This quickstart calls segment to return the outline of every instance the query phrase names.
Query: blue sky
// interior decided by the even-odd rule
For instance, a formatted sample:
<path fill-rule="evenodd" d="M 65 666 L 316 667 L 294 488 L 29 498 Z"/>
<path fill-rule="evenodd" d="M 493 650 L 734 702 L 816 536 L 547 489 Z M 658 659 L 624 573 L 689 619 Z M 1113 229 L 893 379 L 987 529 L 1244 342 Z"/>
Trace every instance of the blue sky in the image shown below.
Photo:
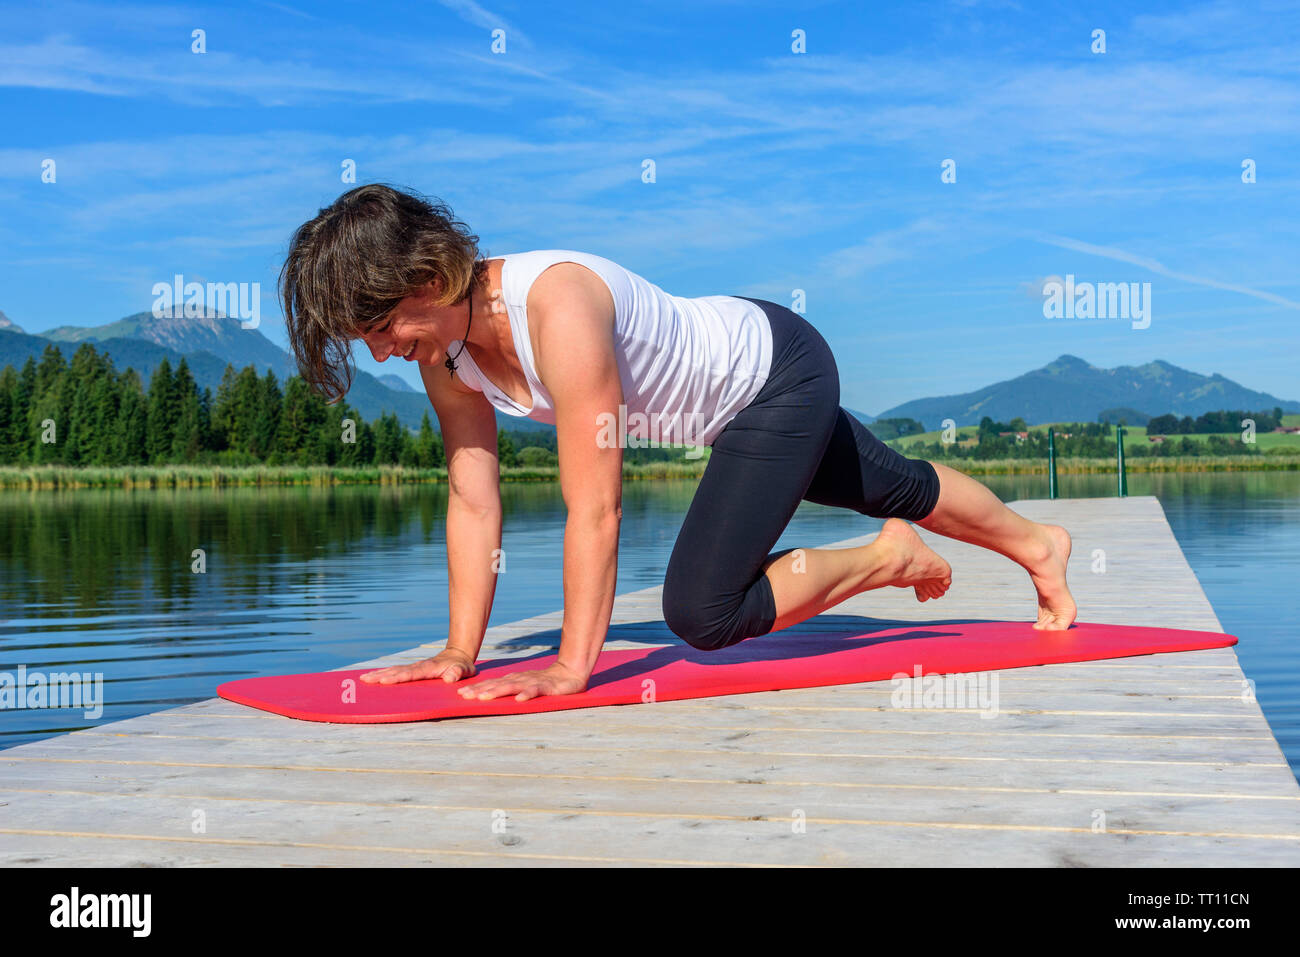
<path fill-rule="evenodd" d="M 1296 5 L 1120 3 L 546 3 L 447 0 L 427 3 L 34 4 L 0 5 L 0 309 L 31 333 L 63 324 L 98 325 L 150 307 L 152 284 L 173 277 L 263 284 L 263 333 L 285 344 L 273 286 L 291 231 L 342 192 L 341 163 L 355 160 L 358 180 L 405 184 L 448 201 L 491 253 L 567 247 L 607 256 L 676 295 L 741 294 L 790 304 L 793 289 L 807 290 L 807 313 L 838 355 L 845 405 L 873 413 L 912 398 L 966 391 L 1072 353 L 1103 367 L 1160 359 L 1300 400 L 1300 189 L 1300 10 Z M 1119 319 L 1045 319 L 1042 280 L 1069 274 L 1088 282 L 1151 282 L 1152 322 L 1145 330 Z M 192 30 L 205 29 L 207 53 L 191 53 Z M 57 182 L 41 183 L 41 162 L 56 160 Z M 1242 160 L 1255 160 L 1258 181 L 1242 183 Z M 792 30 L 805 31 L 807 53 L 792 53 Z M 643 160 L 655 160 L 657 182 L 641 182 Z M 945 159 L 956 161 L 956 183 L 940 182 Z M 1096 29 L 1105 30 L 1106 53 L 1091 52 Z M 505 30 L 505 53 L 490 50 L 496 28 Z"/>

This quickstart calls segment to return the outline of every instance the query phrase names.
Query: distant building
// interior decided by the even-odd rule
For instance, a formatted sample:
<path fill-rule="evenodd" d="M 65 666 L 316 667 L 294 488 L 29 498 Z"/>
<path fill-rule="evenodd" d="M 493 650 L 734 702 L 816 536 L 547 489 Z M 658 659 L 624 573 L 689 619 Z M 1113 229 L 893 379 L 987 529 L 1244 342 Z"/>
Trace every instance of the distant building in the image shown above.
<path fill-rule="evenodd" d="M 1158 443 L 1156 444 L 1164 443 L 1167 437 L 1158 435 L 1156 436 L 1148 436 L 1148 441 L 1152 443 Z"/>
<path fill-rule="evenodd" d="M 1027 440 L 1029 432 L 1025 431 L 1018 431 L 1014 432 L 1008 431 L 998 433 L 1000 437 L 1004 437 L 1015 436 L 1016 444 L 1021 444 Z"/>

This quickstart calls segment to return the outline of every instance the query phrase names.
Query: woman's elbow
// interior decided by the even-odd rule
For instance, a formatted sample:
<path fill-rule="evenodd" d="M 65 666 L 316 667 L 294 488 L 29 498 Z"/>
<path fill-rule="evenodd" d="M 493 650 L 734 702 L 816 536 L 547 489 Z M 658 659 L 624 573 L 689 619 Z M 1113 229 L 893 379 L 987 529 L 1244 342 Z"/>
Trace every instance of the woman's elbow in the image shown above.
<path fill-rule="evenodd" d="M 567 504 L 569 518 L 594 527 L 611 527 L 616 531 L 621 523 L 622 513 L 621 502 L 615 501 L 583 501 Z"/>

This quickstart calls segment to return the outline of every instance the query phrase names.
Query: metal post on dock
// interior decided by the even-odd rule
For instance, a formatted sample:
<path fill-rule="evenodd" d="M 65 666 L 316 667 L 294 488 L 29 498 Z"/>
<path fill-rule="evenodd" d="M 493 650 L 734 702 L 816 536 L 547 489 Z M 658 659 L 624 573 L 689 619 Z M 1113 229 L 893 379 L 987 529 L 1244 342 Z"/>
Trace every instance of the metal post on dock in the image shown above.
<path fill-rule="evenodd" d="M 1128 493 L 1127 488 L 1124 446 L 1124 429 L 1122 425 L 1117 425 L 1117 470 L 1118 474 L 1117 483 L 1117 493 L 1119 497 L 1126 497 Z"/>
<path fill-rule="evenodd" d="M 1056 499 L 1058 495 L 1055 446 L 1054 437 L 1054 429 L 1049 426 L 1048 433 L 1048 451 L 1049 467 L 1048 471 L 1049 483 L 1049 499 Z"/>

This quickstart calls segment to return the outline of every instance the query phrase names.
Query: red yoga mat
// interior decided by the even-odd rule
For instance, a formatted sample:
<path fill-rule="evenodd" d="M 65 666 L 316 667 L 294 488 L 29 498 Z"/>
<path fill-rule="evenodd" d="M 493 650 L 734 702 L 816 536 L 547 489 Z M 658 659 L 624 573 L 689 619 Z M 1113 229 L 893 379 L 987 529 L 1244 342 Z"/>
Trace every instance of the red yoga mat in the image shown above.
<path fill-rule="evenodd" d="M 711 653 L 680 645 L 604 651 L 584 693 L 516 702 L 512 695 L 488 701 L 466 700 L 457 693 L 458 687 L 515 671 L 541 669 L 555 660 L 555 655 L 478 662 L 479 676 L 452 684 L 436 679 L 387 685 L 362 683 L 358 677 L 371 669 L 250 678 L 223 683 L 216 691 L 225 699 L 270 712 L 304 720 L 341 723 L 379 723 L 553 711 L 887 680 L 899 675 L 953 674 L 1224 647 L 1236 644 L 1238 639 L 1224 633 L 1099 624 L 1077 624 L 1063 632 L 1039 632 L 1026 622 L 976 622 L 903 625 L 863 634 L 766 635 Z"/>

